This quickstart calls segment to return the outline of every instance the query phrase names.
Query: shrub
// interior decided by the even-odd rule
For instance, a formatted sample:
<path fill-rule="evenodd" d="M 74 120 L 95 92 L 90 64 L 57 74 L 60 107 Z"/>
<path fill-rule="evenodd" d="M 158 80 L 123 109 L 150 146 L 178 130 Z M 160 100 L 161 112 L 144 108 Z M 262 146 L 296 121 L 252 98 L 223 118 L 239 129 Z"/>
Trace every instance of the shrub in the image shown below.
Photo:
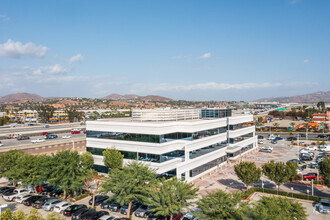
<path fill-rule="evenodd" d="M 301 174 L 297 174 L 294 178 L 295 181 L 299 181 L 302 180 L 302 175 Z"/>

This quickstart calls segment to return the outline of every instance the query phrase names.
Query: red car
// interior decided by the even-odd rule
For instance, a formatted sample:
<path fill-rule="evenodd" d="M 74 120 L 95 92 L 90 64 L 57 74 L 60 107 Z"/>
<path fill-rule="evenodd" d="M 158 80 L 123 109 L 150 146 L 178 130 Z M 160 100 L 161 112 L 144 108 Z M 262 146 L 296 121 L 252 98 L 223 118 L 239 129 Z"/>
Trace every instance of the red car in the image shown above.
<path fill-rule="evenodd" d="M 73 130 L 72 132 L 71 130 L 71 134 L 79 134 L 81 132 L 77 130 Z"/>
<path fill-rule="evenodd" d="M 303 175 L 303 180 L 309 181 L 313 179 L 313 180 L 317 179 L 317 173 L 309 173 L 305 175 Z M 322 177 L 323 176 L 318 177 L 321 179 Z"/>
<path fill-rule="evenodd" d="M 42 132 L 41 135 L 46 135 L 50 133 L 47 132 Z"/>

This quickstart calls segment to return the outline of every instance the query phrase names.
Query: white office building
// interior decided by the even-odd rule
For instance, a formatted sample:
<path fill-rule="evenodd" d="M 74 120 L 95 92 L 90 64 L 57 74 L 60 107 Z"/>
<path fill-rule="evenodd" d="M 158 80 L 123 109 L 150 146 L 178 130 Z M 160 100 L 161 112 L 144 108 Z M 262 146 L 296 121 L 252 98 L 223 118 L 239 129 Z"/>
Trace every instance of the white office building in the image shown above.
<path fill-rule="evenodd" d="M 95 168 L 100 171 L 107 172 L 103 162 L 102 152 L 107 148 L 113 147 L 120 151 L 124 156 L 124 163 L 134 160 L 142 161 L 155 169 L 159 175 L 170 176 L 176 176 L 179 178 L 184 178 L 189 182 L 217 168 L 228 160 L 236 159 L 243 154 L 251 150 L 257 146 L 257 138 L 255 134 L 255 129 L 252 115 L 231 116 L 231 109 L 164 109 L 162 110 L 132 110 L 132 118 L 114 118 L 87 122 L 87 150 L 93 154 L 95 161 Z"/>

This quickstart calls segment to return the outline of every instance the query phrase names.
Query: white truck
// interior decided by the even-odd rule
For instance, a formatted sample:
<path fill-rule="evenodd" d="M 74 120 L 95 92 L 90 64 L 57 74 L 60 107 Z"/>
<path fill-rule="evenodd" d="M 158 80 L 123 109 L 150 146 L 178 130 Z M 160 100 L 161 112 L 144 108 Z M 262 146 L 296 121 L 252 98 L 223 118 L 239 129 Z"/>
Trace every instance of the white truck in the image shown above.
<path fill-rule="evenodd" d="M 19 189 L 15 189 L 12 193 L 4 195 L 3 196 L 4 200 L 9 201 L 14 201 L 14 200 L 16 197 L 21 195 L 30 193 L 30 191 L 24 188 L 17 188 Z"/>

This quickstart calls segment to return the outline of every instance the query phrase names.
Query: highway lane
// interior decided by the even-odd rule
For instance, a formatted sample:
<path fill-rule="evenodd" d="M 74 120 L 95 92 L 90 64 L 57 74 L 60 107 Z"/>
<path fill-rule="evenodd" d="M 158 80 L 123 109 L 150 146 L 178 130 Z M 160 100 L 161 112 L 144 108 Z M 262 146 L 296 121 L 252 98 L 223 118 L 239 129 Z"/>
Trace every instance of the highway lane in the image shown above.
<path fill-rule="evenodd" d="M 1 141 L 4 146 L 3 147 L 17 146 L 22 145 L 30 145 L 32 140 L 34 140 L 38 138 L 45 138 L 45 136 L 38 135 L 38 136 L 29 137 L 31 138 L 26 140 L 9 139 L 5 139 L 1 140 Z M 83 137 L 87 136 L 82 132 L 79 134 L 72 134 L 69 132 L 62 132 L 64 133 L 55 134 L 58 135 L 58 138 L 54 139 L 45 139 L 45 142 L 42 143 L 46 143 L 51 142 L 53 143 L 59 141 L 66 140 L 70 143 L 70 139 L 82 137 Z M 65 135 L 69 135 L 72 137 L 68 139 L 64 139 L 61 137 Z"/>
<path fill-rule="evenodd" d="M 297 132 L 292 133 L 295 135 L 289 135 L 288 132 L 272 132 L 272 134 L 278 134 L 283 138 L 293 137 L 297 137 L 298 133 L 303 135 L 307 135 L 306 134 L 305 132 Z M 327 138 L 317 138 L 318 135 L 326 135 L 328 134 L 316 133 L 308 133 L 308 139 L 318 140 L 322 141 L 323 140 L 327 140 Z M 268 132 L 257 132 L 256 134 L 264 136 L 264 138 L 267 138 L 270 133 Z M 306 140 L 306 137 L 299 137 L 300 140 Z"/>
<path fill-rule="evenodd" d="M 26 126 L 17 124 L 16 127 L 0 127 L 0 134 L 15 133 L 30 131 L 45 131 L 53 129 L 68 128 L 85 127 L 85 125 L 80 125 L 79 121 L 75 123 L 71 123 L 69 126 L 69 123 L 59 124 L 48 124 L 49 126 L 49 128 L 45 128 L 44 125 L 46 124 L 39 124 L 32 126 Z"/>

